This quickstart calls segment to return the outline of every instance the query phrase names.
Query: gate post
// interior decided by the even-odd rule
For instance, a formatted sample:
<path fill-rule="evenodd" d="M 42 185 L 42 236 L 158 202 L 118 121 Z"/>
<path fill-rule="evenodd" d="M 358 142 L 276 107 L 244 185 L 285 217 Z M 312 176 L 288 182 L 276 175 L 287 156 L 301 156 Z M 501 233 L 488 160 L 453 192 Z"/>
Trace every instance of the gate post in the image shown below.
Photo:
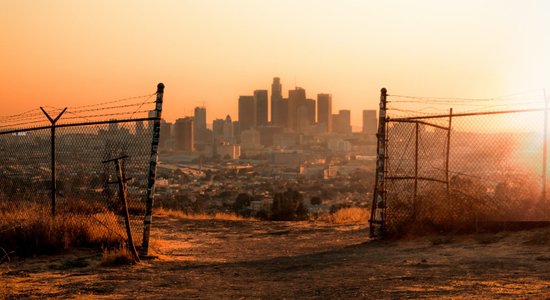
<path fill-rule="evenodd" d="M 379 118 L 379 123 L 377 137 L 377 157 L 376 170 L 375 185 L 373 194 L 373 198 L 371 206 L 371 214 L 369 222 L 370 224 L 370 236 L 373 237 L 382 238 L 385 228 L 386 199 L 385 182 L 386 139 L 386 125 L 387 121 L 386 117 L 387 97 L 387 92 L 386 88 L 381 88 Z"/>
<path fill-rule="evenodd" d="M 158 148 L 160 136 L 160 124 L 163 100 L 164 84 L 160 82 L 157 86 L 156 98 L 155 117 L 152 132 L 153 132 L 151 148 L 150 164 L 148 178 L 146 194 L 146 208 L 144 220 L 144 229 L 142 243 L 139 256 L 146 258 L 149 254 L 149 243 L 152 218 L 152 212 L 154 197 L 154 191 L 158 158 Z"/>

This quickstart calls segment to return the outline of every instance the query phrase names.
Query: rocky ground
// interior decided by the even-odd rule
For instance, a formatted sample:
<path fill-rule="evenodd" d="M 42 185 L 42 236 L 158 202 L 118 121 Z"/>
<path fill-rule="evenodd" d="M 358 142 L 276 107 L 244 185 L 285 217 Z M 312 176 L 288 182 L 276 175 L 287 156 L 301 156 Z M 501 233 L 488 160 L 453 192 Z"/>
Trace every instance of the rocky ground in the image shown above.
<path fill-rule="evenodd" d="M 283 222 L 204 220 L 190 220 L 163 216 L 156 218 L 153 249 L 160 257 L 131 266 L 105 267 L 100 266 L 102 254 L 92 250 L 80 250 L 69 254 L 12 261 L 0 266 L 0 298 L 17 299 L 22 298 L 163 299 L 295 299 L 450 298 L 522 298 L 529 299 L 550 297 L 550 229 L 455 236 L 428 236 L 390 241 L 369 241 L 366 226 Z"/>

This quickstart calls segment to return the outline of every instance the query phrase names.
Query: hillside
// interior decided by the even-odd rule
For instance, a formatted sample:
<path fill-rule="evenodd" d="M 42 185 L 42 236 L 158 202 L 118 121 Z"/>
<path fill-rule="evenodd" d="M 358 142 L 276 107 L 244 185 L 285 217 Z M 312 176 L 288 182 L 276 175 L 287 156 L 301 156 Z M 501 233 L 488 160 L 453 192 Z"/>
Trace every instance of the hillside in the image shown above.
<path fill-rule="evenodd" d="M 358 226 L 253 221 L 190 220 L 163 216 L 156 219 L 154 251 L 159 255 L 159 259 L 143 262 L 135 266 L 100 267 L 101 255 L 88 250 L 52 257 L 40 257 L 12 262 L 0 266 L 0 298 L 62 298 L 85 297 L 106 299 L 137 298 L 221 299 L 228 298 L 292 299 L 413 298 L 506 298 L 513 297 L 536 298 L 550 295 L 550 229 L 540 229 L 520 232 L 458 236 L 434 236 L 382 242 L 368 240 L 366 228 Z"/>

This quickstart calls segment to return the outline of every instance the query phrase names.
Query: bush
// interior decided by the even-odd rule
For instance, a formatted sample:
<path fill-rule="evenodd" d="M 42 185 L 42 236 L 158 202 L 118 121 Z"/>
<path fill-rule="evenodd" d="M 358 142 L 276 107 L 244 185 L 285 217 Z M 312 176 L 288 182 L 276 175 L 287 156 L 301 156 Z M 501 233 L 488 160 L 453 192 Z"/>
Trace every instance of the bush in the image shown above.
<path fill-rule="evenodd" d="M 288 221 L 303 220 L 307 219 L 309 212 L 305 206 L 303 202 L 303 198 L 302 194 L 295 190 L 290 188 L 285 192 L 275 193 L 274 198 L 271 215 L 271 219 L 274 220 Z"/>

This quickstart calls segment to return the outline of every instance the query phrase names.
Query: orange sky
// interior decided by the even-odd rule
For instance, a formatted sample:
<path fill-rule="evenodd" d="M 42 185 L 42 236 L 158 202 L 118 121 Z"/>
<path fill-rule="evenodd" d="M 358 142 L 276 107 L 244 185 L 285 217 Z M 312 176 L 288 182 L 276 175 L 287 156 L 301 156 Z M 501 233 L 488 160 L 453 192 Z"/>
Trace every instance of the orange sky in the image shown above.
<path fill-rule="evenodd" d="M 389 93 L 422 96 L 463 97 L 492 97 L 530 90 L 550 89 L 550 1 L 406 1 L 247 0 L 217 1 L 202 0 L 142 1 L 2 0 L 0 14 L 0 100 L 4 106 L 0 115 L 8 115 L 45 105 L 60 106 L 79 105 L 154 92 L 157 82 L 166 83 L 164 115 L 169 121 L 192 112 L 194 107 L 205 102 L 209 121 L 229 113 L 236 119 L 238 95 L 251 94 L 254 89 L 269 89 L 273 76 L 281 77 L 285 96 L 295 84 L 306 89 L 308 97 L 315 98 L 317 93 L 333 93 L 333 110 L 352 109 L 352 123 L 359 126 L 361 109 L 376 109 L 380 87 L 387 86 Z"/>

